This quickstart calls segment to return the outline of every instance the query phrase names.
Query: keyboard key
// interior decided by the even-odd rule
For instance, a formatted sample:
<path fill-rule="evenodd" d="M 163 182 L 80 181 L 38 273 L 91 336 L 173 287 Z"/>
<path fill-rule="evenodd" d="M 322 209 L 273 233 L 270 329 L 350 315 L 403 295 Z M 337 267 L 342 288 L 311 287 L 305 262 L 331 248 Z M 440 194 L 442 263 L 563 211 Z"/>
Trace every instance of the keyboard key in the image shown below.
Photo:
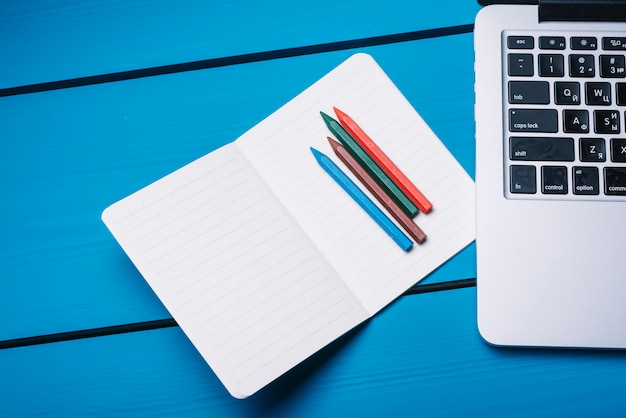
<path fill-rule="evenodd" d="M 620 131 L 620 124 L 619 111 L 613 110 L 595 110 L 594 113 L 594 127 L 596 133 L 609 134 L 618 134 Z"/>
<path fill-rule="evenodd" d="M 573 138 L 539 137 L 510 137 L 509 140 L 510 159 L 520 161 L 574 161 L 574 142 Z"/>
<path fill-rule="evenodd" d="M 564 59 L 563 55 L 557 54 L 539 54 L 539 75 L 543 77 L 564 77 Z"/>
<path fill-rule="evenodd" d="M 508 54 L 508 72 L 509 76 L 534 76 L 534 62 L 532 54 Z"/>
<path fill-rule="evenodd" d="M 622 78 L 626 77 L 626 58 L 622 55 L 600 55 L 600 73 L 601 77 L 608 78 Z"/>
<path fill-rule="evenodd" d="M 541 166 L 542 188 L 542 193 L 547 194 L 568 194 L 567 171 L 567 167 L 561 166 Z"/>
<path fill-rule="evenodd" d="M 587 110 L 563 110 L 563 128 L 564 132 L 571 133 L 589 133 L 589 116 Z"/>
<path fill-rule="evenodd" d="M 570 37 L 570 45 L 572 50 L 593 50 L 597 49 L 597 37 L 590 37 Z"/>
<path fill-rule="evenodd" d="M 607 82 L 585 82 L 586 97 L 586 104 L 591 105 L 605 105 L 607 106 L 611 104 L 611 84 Z"/>
<path fill-rule="evenodd" d="M 604 167 L 605 187 L 605 195 L 615 195 L 626 196 L 626 167 Z"/>
<path fill-rule="evenodd" d="M 509 81 L 509 103 L 514 104 L 549 104 L 550 100 L 549 83 L 542 81 Z"/>
<path fill-rule="evenodd" d="M 539 48 L 542 49 L 561 50 L 565 49 L 566 44 L 565 37 L 559 36 L 554 37 L 550 36 L 539 36 Z"/>
<path fill-rule="evenodd" d="M 626 105 L 626 83 L 616 83 L 616 103 L 619 105 Z"/>
<path fill-rule="evenodd" d="M 555 82 L 555 103 L 561 105 L 578 105 L 581 103 L 580 88 L 580 84 L 577 82 Z M 626 92 L 626 87 L 625 89 L 625 94 Z M 625 96 L 626 101 L 626 94 Z"/>
<path fill-rule="evenodd" d="M 509 130 L 513 132 L 537 132 L 554 133 L 558 131 L 558 112 L 554 109 L 509 109 L 509 119 L 510 125 Z"/>
<path fill-rule="evenodd" d="M 587 55 L 573 54 L 569 56 L 570 72 L 570 76 L 575 77 L 595 77 L 595 61 L 593 55 Z"/>
<path fill-rule="evenodd" d="M 614 138 L 610 140 L 611 152 L 611 161 L 616 162 L 626 162 L 626 139 L 618 139 Z"/>
<path fill-rule="evenodd" d="M 579 140 L 580 150 L 580 161 L 585 162 L 602 162 L 606 161 L 606 156 L 605 143 L 604 139 L 600 138 L 582 138 Z"/>
<path fill-rule="evenodd" d="M 516 165 L 512 165 L 510 168 L 510 193 L 532 194 L 536 194 L 536 170 L 534 166 Z"/>
<path fill-rule="evenodd" d="M 573 193 L 577 195 L 599 195 L 599 176 L 597 167 L 575 167 L 573 169 Z"/>
<path fill-rule="evenodd" d="M 605 50 L 626 50 L 626 37 L 602 37 L 602 48 Z"/>
<path fill-rule="evenodd" d="M 534 38 L 531 36 L 507 36 L 507 45 L 509 49 L 534 49 Z"/>

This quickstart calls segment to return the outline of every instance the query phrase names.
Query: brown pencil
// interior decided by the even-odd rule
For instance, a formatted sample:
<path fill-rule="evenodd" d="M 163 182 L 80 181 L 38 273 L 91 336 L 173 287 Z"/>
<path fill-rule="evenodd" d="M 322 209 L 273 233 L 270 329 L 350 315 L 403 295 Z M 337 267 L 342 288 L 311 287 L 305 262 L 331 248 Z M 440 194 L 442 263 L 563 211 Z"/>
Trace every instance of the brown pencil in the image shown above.
<path fill-rule="evenodd" d="M 327 138 L 333 150 L 337 156 L 375 197 L 417 243 L 420 244 L 426 239 L 426 235 L 413 221 L 384 191 L 378 184 L 359 164 L 341 144 L 329 137 Z"/>

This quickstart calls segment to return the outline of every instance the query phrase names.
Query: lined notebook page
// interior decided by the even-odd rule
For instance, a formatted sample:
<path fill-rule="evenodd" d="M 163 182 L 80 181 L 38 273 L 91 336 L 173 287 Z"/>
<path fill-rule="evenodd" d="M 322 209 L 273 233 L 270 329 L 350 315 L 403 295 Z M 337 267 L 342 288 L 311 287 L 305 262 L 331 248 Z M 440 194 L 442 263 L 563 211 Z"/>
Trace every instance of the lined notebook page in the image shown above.
<path fill-rule="evenodd" d="M 232 394 L 238 398 L 250 395 L 366 318 L 367 314 L 306 236 L 272 194 L 236 148 L 230 144 L 194 162 L 107 208 L 102 219 L 181 327 Z"/>
<path fill-rule="evenodd" d="M 235 397 L 247 397 L 382 308 L 469 243 L 474 239 L 474 183 L 369 55 L 356 54 L 234 142 L 207 155 L 107 208 L 102 217 L 109 229 L 215 373 Z M 380 228 L 318 165 L 309 147 L 322 151 L 342 167 L 325 138 L 330 135 L 319 113 L 333 114 L 333 105 L 350 114 L 435 205 L 429 215 L 419 214 L 415 219 L 428 235 L 427 241 L 405 253 Z"/>
<path fill-rule="evenodd" d="M 356 54 L 240 138 L 236 143 L 280 200 L 372 315 L 474 240 L 475 234 L 474 185 L 472 180 L 372 58 L 364 54 Z M 343 168 L 343 164 L 336 158 L 325 138 L 331 135 L 319 114 L 320 110 L 334 116 L 333 105 L 349 114 L 405 173 L 435 206 L 428 215 L 420 214 L 414 220 L 429 236 L 424 244 L 415 246 L 408 254 L 402 251 L 317 164 L 310 151 L 311 146 L 323 152 Z"/>

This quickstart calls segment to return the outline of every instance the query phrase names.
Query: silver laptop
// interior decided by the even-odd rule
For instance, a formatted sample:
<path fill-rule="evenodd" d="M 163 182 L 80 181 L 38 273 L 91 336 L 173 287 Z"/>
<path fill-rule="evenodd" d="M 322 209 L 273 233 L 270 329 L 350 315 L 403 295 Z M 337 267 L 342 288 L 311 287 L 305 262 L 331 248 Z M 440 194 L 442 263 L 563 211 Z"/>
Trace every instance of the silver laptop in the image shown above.
<path fill-rule="evenodd" d="M 550 347 L 626 348 L 626 1 L 542 1 L 533 5 L 490 5 L 480 11 L 475 22 L 475 84 L 477 223 L 477 302 L 479 331 L 485 340 L 493 345 Z"/>

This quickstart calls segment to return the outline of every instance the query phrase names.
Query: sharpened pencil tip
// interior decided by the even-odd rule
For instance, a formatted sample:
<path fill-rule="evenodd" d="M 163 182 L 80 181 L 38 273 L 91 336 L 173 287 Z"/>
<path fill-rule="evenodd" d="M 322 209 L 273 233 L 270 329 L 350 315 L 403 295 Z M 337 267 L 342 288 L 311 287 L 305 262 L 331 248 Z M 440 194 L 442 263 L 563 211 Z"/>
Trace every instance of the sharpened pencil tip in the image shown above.
<path fill-rule="evenodd" d="M 333 109 L 338 118 L 340 119 L 346 116 L 346 114 L 336 107 L 333 107 Z"/>
<path fill-rule="evenodd" d="M 316 159 L 319 161 L 321 157 L 323 154 L 319 151 L 316 149 L 312 147 L 310 147 L 310 149 Z"/>
<path fill-rule="evenodd" d="M 335 151 L 340 144 L 339 143 L 329 136 L 327 136 L 327 139 L 332 149 Z"/>
<path fill-rule="evenodd" d="M 334 119 L 330 116 L 322 111 L 320 111 L 320 113 L 323 119 L 328 126 L 330 126 L 331 121 L 334 121 Z"/>

